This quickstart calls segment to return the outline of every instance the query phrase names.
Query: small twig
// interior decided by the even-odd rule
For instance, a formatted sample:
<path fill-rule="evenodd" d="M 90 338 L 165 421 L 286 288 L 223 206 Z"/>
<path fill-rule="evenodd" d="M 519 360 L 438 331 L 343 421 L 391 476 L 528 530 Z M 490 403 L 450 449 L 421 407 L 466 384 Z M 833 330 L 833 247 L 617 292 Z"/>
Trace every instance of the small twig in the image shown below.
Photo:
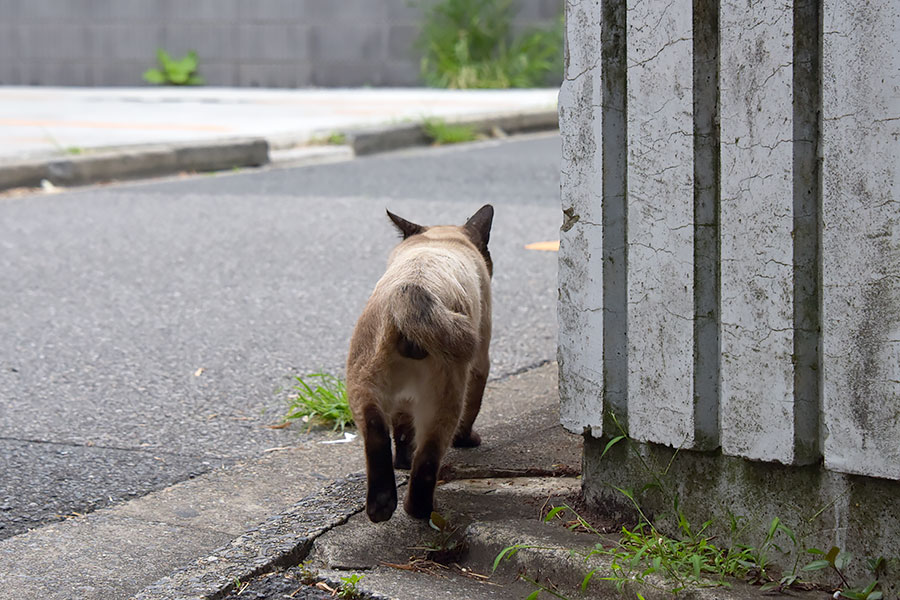
<path fill-rule="evenodd" d="M 539 519 L 543 521 L 544 515 L 544 510 L 547 506 L 549 503 L 553 493 L 549 493 L 546 500 L 544 502 L 540 508 L 539 513 Z"/>
<path fill-rule="evenodd" d="M 840 569 L 833 565 L 831 565 L 832 567 L 837 573 L 841 579 L 843 583 L 844 588 L 846 589 L 850 587 L 850 585 L 843 574 Z"/>

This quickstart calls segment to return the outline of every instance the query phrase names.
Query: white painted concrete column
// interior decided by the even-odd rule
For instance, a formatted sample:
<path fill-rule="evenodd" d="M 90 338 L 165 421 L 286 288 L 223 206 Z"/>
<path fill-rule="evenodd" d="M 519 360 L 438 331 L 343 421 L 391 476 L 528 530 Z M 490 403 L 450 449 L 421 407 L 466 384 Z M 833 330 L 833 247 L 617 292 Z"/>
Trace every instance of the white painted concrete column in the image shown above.
<path fill-rule="evenodd" d="M 823 146 L 823 389 L 825 466 L 834 471 L 900 479 L 900 41 L 900 2 L 893 0 L 870 0 L 866 2 L 824 1 L 822 142 Z"/>
<path fill-rule="evenodd" d="M 720 7 L 721 67 L 721 320 L 721 442 L 724 453 L 765 461 L 794 462 L 794 380 L 793 266 L 792 99 L 793 25 L 792 2 L 759 2 L 749 11 L 745 1 L 724 0 Z"/>
<path fill-rule="evenodd" d="M 564 221 L 561 230 L 559 275 L 560 287 L 559 316 L 560 412 L 562 425 L 574 432 L 591 431 L 597 436 L 601 436 L 604 411 L 603 320 L 603 238 L 601 201 L 603 180 L 602 147 L 603 132 L 601 74 L 601 41 L 602 17 L 600 0 L 576 0 L 568 2 L 566 26 L 567 49 L 564 80 L 559 96 L 560 130 L 562 138 L 561 186 Z"/>
<path fill-rule="evenodd" d="M 627 1 L 627 134 L 628 152 L 627 175 L 627 285 L 628 419 L 630 435 L 636 439 L 682 448 L 694 445 L 694 236 L 692 0 L 666 2 Z"/>

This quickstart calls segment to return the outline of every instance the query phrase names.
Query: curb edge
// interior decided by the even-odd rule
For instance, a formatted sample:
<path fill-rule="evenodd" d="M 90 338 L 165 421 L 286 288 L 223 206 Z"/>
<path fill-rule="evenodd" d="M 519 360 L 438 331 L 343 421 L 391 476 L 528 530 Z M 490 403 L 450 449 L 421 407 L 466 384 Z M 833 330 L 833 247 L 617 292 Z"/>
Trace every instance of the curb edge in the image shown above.
<path fill-rule="evenodd" d="M 43 179 L 59 186 L 75 186 L 146 177 L 171 175 L 185 171 L 204 172 L 224 170 L 241 167 L 259 167 L 272 162 L 271 152 L 278 149 L 278 143 L 259 137 L 252 137 L 189 143 L 137 145 L 105 150 L 80 156 L 33 159 L 0 164 L 0 191 L 24 187 L 39 187 Z M 343 131 L 355 156 L 363 156 L 431 143 L 421 122 L 377 126 Z M 554 130 L 558 128 L 557 108 L 486 116 L 449 118 L 447 122 L 472 128 L 476 134 L 490 134 L 498 129 L 507 134 Z"/>
<path fill-rule="evenodd" d="M 307 496 L 282 513 L 272 517 L 203 557 L 156 581 L 132 596 L 130 600 L 219 600 L 233 589 L 236 580 L 250 579 L 274 567 L 301 563 L 311 549 L 314 539 L 344 522 L 364 508 L 366 479 L 364 473 L 357 473 L 335 480 L 317 493 Z"/>

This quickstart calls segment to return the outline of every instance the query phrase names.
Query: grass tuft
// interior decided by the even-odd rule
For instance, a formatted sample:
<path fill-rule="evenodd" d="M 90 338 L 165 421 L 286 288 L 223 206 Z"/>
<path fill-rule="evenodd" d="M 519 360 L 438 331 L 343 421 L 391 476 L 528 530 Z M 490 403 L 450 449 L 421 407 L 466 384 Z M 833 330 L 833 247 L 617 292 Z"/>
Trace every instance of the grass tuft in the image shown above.
<path fill-rule="evenodd" d="M 326 426 L 331 426 L 333 430 L 343 432 L 346 427 L 353 424 L 352 414 L 348 406 L 346 387 L 342 380 L 332 375 L 323 373 L 314 373 L 305 377 L 297 376 L 298 385 L 294 386 L 297 396 L 290 399 L 288 413 L 284 416 L 285 421 L 300 419 L 309 423 L 319 423 Z"/>
<path fill-rule="evenodd" d="M 439 145 L 469 142 L 478 138 L 473 128 L 464 125 L 450 124 L 439 118 L 430 118 L 423 121 L 423 129 L 425 133 L 434 143 Z"/>
<path fill-rule="evenodd" d="M 308 143 L 312 145 L 344 145 L 348 143 L 347 135 L 345 133 L 338 131 L 332 131 L 326 135 L 314 137 Z"/>

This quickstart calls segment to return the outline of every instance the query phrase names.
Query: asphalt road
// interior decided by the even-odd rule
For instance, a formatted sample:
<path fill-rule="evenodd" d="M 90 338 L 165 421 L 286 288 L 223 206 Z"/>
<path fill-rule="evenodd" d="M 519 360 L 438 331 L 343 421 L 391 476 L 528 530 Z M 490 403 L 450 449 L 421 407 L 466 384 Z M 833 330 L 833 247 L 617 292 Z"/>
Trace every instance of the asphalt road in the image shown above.
<path fill-rule="evenodd" d="M 332 164 L 89 188 L 57 194 L 0 199 L 0 540 L 73 512 L 82 513 L 156 489 L 271 448 L 298 442 L 298 431 L 268 429 L 283 414 L 293 376 L 321 370 L 341 374 L 352 327 L 397 238 L 383 209 L 424 224 L 461 223 L 486 201 L 496 206 L 491 248 L 495 266 L 492 375 L 495 379 L 556 357 L 556 253 L 525 250 L 526 243 L 559 239 L 559 138 L 553 134 L 437 149 L 418 149 Z"/>

